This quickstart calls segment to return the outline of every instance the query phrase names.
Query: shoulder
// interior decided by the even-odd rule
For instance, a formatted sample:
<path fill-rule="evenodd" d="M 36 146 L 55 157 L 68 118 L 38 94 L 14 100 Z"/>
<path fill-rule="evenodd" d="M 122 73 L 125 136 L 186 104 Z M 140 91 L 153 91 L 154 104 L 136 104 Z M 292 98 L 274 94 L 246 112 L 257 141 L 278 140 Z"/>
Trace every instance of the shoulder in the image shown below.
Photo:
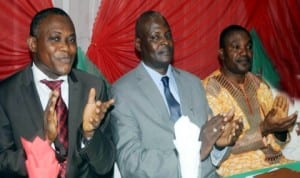
<path fill-rule="evenodd" d="M 105 83 L 104 76 L 101 76 L 103 77 L 93 75 L 81 70 L 77 69 L 72 69 L 72 70 L 69 76 L 70 76 L 72 80 L 77 80 L 83 83 Z"/>
<path fill-rule="evenodd" d="M 216 70 L 211 73 L 206 77 L 204 78 L 203 83 L 205 87 L 206 87 L 206 86 L 209 82 L 214 81 L 216 76 L 220 76 L 221 74 L 220 70 L 218 69 Z"/>
<path fill-rule="evenodd" d="M 178 86 L 179 85 L 188 86 L 190 89 L 195 90 L 201 90 L 202 93 L 204 90 L 204 88 L 202 82 L 200 78 L 194 74 L 187 71 L 176 68 L 174 68 L 173 73 Z"/>
<path fill-rule="evenodd" d="M 19 87 L 17 86 L 24 84 L 22 83 L 31 82 L 33 80 L 33 76 L 30 65 L 28 66 L 23 69 L 19 71 L 5 79 L 0 81 L 0 87 L 1 89 L 6 88 L 12 88 Z"/>
<path fill-rule="evenodd" d="M 130 71 L 126 73 L 117 80 L 112 84 L 112 88 L 120 88 L 120 89 L 124 88 L 128 89 L 128 88 L 136 86 L 138 82 L 144 78 L 145 78 L 146 72 L 142 73 L 140 70 L 142 69 L 140 69 L 135 68 Z"/>
<path fill-rule="evenodd" d="M 222 76 L 220 70 L 217 70 L 213 72 L 206 77 L 203 82 L 205 89 L 207 94 L 210 94 L 215 96 L 219 94 L 221 91 L 222 87 L 220 82 L 222 77 L 220 76 Z"/>
<path fill-rule="evenodd" d="M 187 93 L 193 97 L 197 95 L 198 98 L 199 96 L 201 101 L 202 100 L 201 98 L 205 97 L 205 90 L 202 83 L 201 79 L 197 76 L 189 72 L 183 70 L 177 69 L 173 72 L 176 82 L 177 87 L 181 90 L 182 93 Z"/>
<path fill-rule="evenodd" d="M 181 80 L 185 80 L 187 82 L 200 82 L 201 84 L 201 79 L 197 76 L 194 74 L 184 70 L 176 68 L 173 68 L 173 72 L 175 76 L 175 78 L 180 78 Z"/>
<path fill-rule="evenodd" d="M 97 92 L 98 93 L 102 95 L 107 95 L 110 86 L 109 85 L 105 79 L 104 76 L 97 76 L 87 73 L 87 72 L 76 69 L 72 69 L 71 73 L 70 73 L 68 78 L 69 82 L 69 86 L 72 88 L 80 87 L 83 91 L 89 91 L 91 88 L 95 88 Z"/>
<path fill-rule="evenodd" d="M 268 89 L 271 89 L 269 85 L 262 77 L 262 76 L 255 74 L 251 72 L 248 72 L 247 75 L 247 77 L 251 79 L 257 87 L 263 86 L 264 87 Z"/>
<path fill-rule="evenodd" d="M 90 74 L 87 72 L 83 71 L 79 69 L 72 69 L 72 70 L 70 74 L 71 75 L 73 75 L 77 77 L 78 79 L 87 78 L 91 80 L 94 80 L 98 78 L 97 76 Z"/>

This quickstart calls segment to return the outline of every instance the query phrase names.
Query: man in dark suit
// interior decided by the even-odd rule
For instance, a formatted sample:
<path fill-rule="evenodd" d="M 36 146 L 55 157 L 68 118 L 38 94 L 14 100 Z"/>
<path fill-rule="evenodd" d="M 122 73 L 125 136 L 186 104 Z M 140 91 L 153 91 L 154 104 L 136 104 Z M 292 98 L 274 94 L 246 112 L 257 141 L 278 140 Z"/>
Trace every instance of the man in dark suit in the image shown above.
<path fill-rule="evenodd" d="M 201 156 L 203 160 L 201 167 L 201 177 L 218 177 L 212 164 L 210 157 L 208 156 L 214 145 L 218 141 L 217 147 L 224 147 L 234 142 L 239 133 L 241 126 L 239 122 L 231 123 L 232 115 L 229 114 L 224 117 L 220 115 L 212 118 L 209 122 L 205 123 L 211 112 L 207 102 L 204 89 L 199 78 L 185 71 L 175 68 L 171 64 L 173 57 L 173 40 L 170 27 L 167 21 L 160 13 L 153 11 L 146 11 L 138 19 L 136 23 L 136 31 L 135 46 L 140 55 L 142 62 L 134 69 L 117 81 L 112 87 L 111 92 L 116 102 L 112 111 L 111 123 L 114 143 L 116 144 L 117 152 L 117 163 L 123 178 L 180 178 L 181 176 L 178 154 L 173 143 L 174 137 L 174 123 L 171 105 L 168 99 L 165 84 L 160 80 L 165 77 L 169 77 L 169 87 L 173 96 L 173 104 L 175 98 L 177 105 L 180 105 L 175 114 L 177 119 L 182 115 L 188 116 L 191 121 L 198 126 L 201 130 L 200 140 L 202 141 Z M 225 131 L 223 126 L 228 124 L 229 132 Z"/>
<path fill-rule="evenodd" d="M 106 112 L 114 101 L 108 99 L 107 92 L 103 80 L 78 70 L 72 69 L 72 65 L 75 59 L 77 47 L 75 29 L 70 17 L 62 10 L 57 8 L 50 8 L 38 12 L 33 18 L 30 28 L 30 36 L 27 41 L 33 59 L 33 63 L 21 71 L 1 82 L 0 87 L 0 178 L 17 177 L 28 177 L 28 173 L 25 167 L 25 162 L 26 156 L 23 150 L 20 138 L 22 137 L 31 142 L 37 136 L 49 140 L 49 144 L 53 147 L 59 160 L 61 165 L 66 164 L 64 171 L 59 172 L 59 177 L 78 178 L 94 178 L 99 177 L 111 170 L 115 159 L 114 152 L 114 147 L 109 137 L 106 127 L 108 120 L 108 115 Z M 56 112 L 56 104 L 61 96 L 68 110 L 63 114 L 67 114 L 67 136 L 65 140 L 59 140 L 60 131 L 58 130 L 59 126 L 58 114 Z M 60 89 L 51 90 L 46 84 L 41 81 L 45 80 L 55 81 L 60 80 L 62 83 Z M 62 146 L 65 142 L 67 141 L 67 146 Z"/>

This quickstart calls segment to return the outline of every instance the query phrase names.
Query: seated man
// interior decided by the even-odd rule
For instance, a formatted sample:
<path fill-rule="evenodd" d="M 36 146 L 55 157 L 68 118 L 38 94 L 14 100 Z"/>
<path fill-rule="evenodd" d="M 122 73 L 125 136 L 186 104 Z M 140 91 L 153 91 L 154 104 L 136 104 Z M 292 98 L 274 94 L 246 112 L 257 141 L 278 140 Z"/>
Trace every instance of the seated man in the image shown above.
<path fill-rule="evenodd" d="M 138 19 L 136 23 L 136 29 L 135 46 L 141 57 L 141 62 L 137 67 L 113 84 L 112 89 L 112 94 L 116 101 L 112 114 L 111 123 L 113 136 L 113 140 L 117 148 L 117 162 L 122 178 L 180 178 L 182 173 L 179 158 L 180 153 L 178 153 L 173 142 L 174 138 L 174 123 L 178 123 L 182 116 L 188 116 L 191 122 L 201 129 L 200 139 L 202 143 L 201 152 L 201 158 L 203 159 L 199 176 L 207 178 L 212 177 L 218 177 L 209 155 L 210 151 L 217 140 L 221 140 L 217 146 L 223 147 L 234 142 L 241 129 L 240 122 L 231 122 L 233 117 L 228 113 L 225 117 L 220 115 L 212 118 L 208 123 L 207 120 L 211 112 L 207 102 L 204 89 L 199 78 L 185 71 L 176 68 L 171 65 L 173 58 L 173 39 L 170 27 L 167 21 L 160 13 L 153 11 L 146 11 Z M 229 132 L 225 132 L 221 127 L 227 124 Z M 200 156 L 193 158 L 200 160 Z M 196 152 L 200 152 L 199 148 Z"/>
<path fill-rule="evenodd" d="M 235 108 L 235 119 L 242 118 L 243 120 L 244 128 L 242 133 L 233 147 L 229 156 L 221 165 L 217 171 L 221 176 L 227 176 L 272 165 L 272 164 L 289 162 L 284 157 L 281 152 L 282 147 L 287 143 L 290 137 L 288 131 L 295 123 L 297 117 L 297 113 L 288 116 L 287 112 L 288 108 L 287 98 L 283 96 L 279 96 L 274 99 L 271 91 L 267 84 L 250 72 L 252 61 L 252 41 L 249 32 L 243 27 L 236 25 L 231 25 L 223 30 L 220 36 L 220 42 L 219 57 L 221 68 L 205 79 L 205 85 L 208 101 L 213 113 L 217 113 Z"/>
<path fill-rule="evenodd" d="M 114 100 L 108 100 L 108 96 L 104 81 L 87 73 L 71 68 L 75 59 L 77 50 L 77 46 L 75 29 L 72 21 L 68 14 L 62 10 L 57 8 L 49 8 L 40 11 L 33 18 L 30 27 L 30 35 L 27 41 L 33 60 L 26 68 L 0 83 L 0 178 L 6 178 L 11 177 L 16 178 L 23 177 L 28 177 L 29 170 L 27 170 L 25 165 L 26 157 L 21 142 L 21 138 L 31 141 L 36 137 L 40 137 L 48 141 L 55 151 L 60 167 L 59 177 L 64 178 L 95 178 L 100 177 L 110 171 L 113 165 L 115 158 L 115 151 L 114 146 L 108 134 L 107 123 L 109 118 L 106 113 L 108 109 L 112 104 Z"/>

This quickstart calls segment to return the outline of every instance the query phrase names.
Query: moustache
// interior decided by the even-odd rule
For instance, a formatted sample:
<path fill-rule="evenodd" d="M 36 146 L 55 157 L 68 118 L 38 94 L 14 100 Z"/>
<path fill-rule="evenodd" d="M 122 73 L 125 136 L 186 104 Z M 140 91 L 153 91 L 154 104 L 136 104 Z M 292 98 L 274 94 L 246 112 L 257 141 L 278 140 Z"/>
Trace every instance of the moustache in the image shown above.
<path fill-rule="evenodd" d="M 250 63 L 251 62 L 251 58 L 247 56 L 244 56 L 239 58 L 238 57 L 237 62 L 246 62 Z"/>
<path fill-rule="evenodd" d="M 173 52 L 173 48 L 169 46 L 166 46 L 160 50 L 159 53 L 160 54 L 167 54 L 165 53 L 169 54 L 172 54 Z"/>

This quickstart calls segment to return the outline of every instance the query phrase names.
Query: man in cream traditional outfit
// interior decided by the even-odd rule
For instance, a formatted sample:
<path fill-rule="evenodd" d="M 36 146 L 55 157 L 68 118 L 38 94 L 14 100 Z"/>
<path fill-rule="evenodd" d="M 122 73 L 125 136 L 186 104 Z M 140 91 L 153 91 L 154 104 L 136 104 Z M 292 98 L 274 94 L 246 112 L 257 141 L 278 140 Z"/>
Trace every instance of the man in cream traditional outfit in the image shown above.
<path fill-rule="evenodd" d="M 228 176 L 277 164 L 289 162 L 282 156 L 281 149 L 289 140 L 289 129 L 294 126 L 297 116 L 297 112 L 288 115 L 288 105 L 287 98 L 282 95 L 273 97 L 270 89 L 265 82 L 249 71 L 252 65 L 252 40 L 250 34 L 244 27 L 237 25 L 230 25 L 223 30 L 220 35 L 220 42 L 219 57 L 221 68 L 207 77 L 205 86 L 207 94 L 208 101 L 214 113 L 223 112 L 229 110 L 233 107 L 235 108 L 235 119 L 242 118 L 244 125 L 244 130 L 233 147 L 229 156 L 221 165 L 218 170 L 218 173 L 223 176 Z"/>

